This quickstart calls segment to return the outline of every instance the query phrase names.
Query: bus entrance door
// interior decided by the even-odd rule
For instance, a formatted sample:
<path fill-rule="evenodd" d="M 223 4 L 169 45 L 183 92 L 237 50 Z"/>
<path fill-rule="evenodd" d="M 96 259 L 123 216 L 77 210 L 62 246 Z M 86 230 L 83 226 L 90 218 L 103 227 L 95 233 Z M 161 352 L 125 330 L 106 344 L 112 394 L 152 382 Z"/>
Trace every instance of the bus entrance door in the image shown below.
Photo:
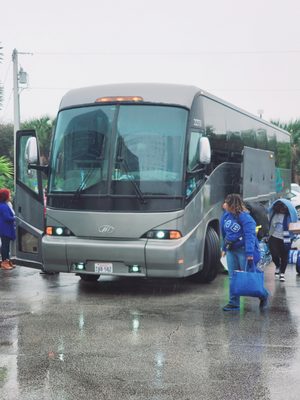
<path fill-rule="evenodd" d="M 16 144 L 15 181 L 16 179 L 15 189 L 14 208 L 16 215 L 16 261 L 17 265 L 35 268 L 42 269 L 42 255 L 41 242 L 44 229 L 44 201 L 42 183 L 42 174 L 40 170 L 30 168 L 30 164 L 34 164 L 39 165 L 39 156 L 36 135 L 35 131 L 28 130 L 26 131 L 18 131 L 16 134 Z"/>

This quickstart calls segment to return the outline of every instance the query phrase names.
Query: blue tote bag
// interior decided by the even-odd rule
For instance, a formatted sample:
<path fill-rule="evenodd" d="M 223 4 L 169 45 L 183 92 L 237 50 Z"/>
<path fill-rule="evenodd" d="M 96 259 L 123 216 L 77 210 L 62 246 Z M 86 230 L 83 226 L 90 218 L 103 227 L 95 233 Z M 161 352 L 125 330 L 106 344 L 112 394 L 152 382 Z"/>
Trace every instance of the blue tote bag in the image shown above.
<path fill-rule="evenodd" d="M 250 265 L 247 261 L 246 271 L 234 270 L 230 285 L 231 291 L 232 296 L 243 296 L 258 297 L 260 298 L 265 297 L 266 290 L 264 287 L 264 273 L 256 268 L 253 261 Z"/>

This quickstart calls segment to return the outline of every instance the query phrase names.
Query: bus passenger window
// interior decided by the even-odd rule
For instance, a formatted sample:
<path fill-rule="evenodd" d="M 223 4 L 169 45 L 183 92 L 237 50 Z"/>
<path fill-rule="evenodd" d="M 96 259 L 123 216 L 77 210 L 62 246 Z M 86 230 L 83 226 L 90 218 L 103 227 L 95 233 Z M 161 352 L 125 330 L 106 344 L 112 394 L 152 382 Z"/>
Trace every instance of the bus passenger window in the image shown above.
<path fill-rule="evenodd" d="M 190 134 L 190 138 L 188 154 L 188 171 L 192 171 L 196 169 L 199 165 L 199 146 L 200 138 L 202 137 L 202 133 L 193 131 Z"/>

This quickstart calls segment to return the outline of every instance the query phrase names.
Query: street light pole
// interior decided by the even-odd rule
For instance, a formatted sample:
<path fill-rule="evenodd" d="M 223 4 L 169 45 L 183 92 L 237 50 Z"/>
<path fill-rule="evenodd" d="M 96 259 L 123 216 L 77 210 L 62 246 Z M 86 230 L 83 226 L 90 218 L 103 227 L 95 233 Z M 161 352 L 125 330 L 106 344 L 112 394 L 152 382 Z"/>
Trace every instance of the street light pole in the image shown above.
<path fill-rule="evenodd" d="M 31 53 L 21 53 L 14 49 L 12 54 L 13 68 L 13 87 L 14 109 L 14 131 L 13 135 L 14 151 L 14 163 L 13 161 L 14 169 L 14 188 L 16 191 L 16 133 L 20 128 L 20 114 L 19 81 L 19 75 L 18 58 L 18 54 L 33 54 Z M 23 75 L 23 82 L 21 79 L 20 83 L 24 83 L 24 77 L 27 84 L 27 75 L 22 69 L 21 71 Z M 12 254 L 16 255 L 15 244 L 13 244 Z"/>
<path fill-rule="evenodd" d="M 20 128 L 20 113 L 19 92 L 18 71 L 18 52 L 15 48 L 12 53 L 13 69 L 13 85 L 14 105 L 14 135 Z"/>
<path fill-rule="evenodd" d="M 14 156 L 13 160 L 14 160 L 13 164 L 14 168 L 14 189 L 16 192 L 16 133 L 20 128 L 20 112 L 19 95 L 18 72 L 18 53 L 16 49 L 14 49 L 12 54 L 13 68 L 13 88 L 14 110 L 14 127 L 13 138 L 14 150 L 13 152 Z M 16 251 L 15 242 L 13 242 L 12 251 L 12 255 L 16 256 Z"/>
<path fill-rule="evenodd" d="M 22 52 L 18 52 L 17 49 L 14 49 L 12 54 L 13 68 L 13 83 L 14 105 L 14 132 L 16 133 L 20 128 L 20 95 L 19 97 L 20 91 L 20 85 L 18 84 L 27 84 L 27 73 L 21 67 L 19 71 L 18 60 L 18 56 L 19 54 L 24 55 L 31 55 L 34 53 Z M 21 88 L 22 90 L 22 85 Z"/>

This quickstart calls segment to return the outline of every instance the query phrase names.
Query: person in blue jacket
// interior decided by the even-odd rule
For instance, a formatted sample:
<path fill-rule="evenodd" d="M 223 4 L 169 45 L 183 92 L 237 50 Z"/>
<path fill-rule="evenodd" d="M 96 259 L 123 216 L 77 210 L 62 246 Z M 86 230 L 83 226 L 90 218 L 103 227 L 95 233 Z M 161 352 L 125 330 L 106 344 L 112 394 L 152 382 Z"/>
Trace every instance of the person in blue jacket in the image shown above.
<path fill-rule="evenodd" d="M 229 278 L 231 281 L 234 270 L 245 270 L 248 262 L 252 262 L 256 265 L 260 258 L 259 244 L 256 235 L 256 225 L 255 221 L 251 216 L 249 212 L 244 205 L 242 200 L 239 194 L 229 194 L 225 199 L 223 206 L 224 212 L 221 221 L 221 227 L 223 239 L 222 256 L 226 255 Z M 223 311 L 232 311 L 240 309 L 240 298 L 232 295 L 230 290 L 229 297 L 229 303 L 223 307 Z M 265 289 L 265 296 L 260 298 L 260 308 L 266 308 L 268 301 L 268 291 Z"/>
<path fill-rule="evenodd" d="M 10 191 L 7 189 L 0 189 L 0 226 L 1 248 L 1 254 L 2 260 L 1 265 L 1 269 L 9 270 L 14 267 L 10 259 L 10 244 L 11 240 L 15 240 L 16 236 L 15 229 L 15 216 L 13 211 L 9 204 L 10 200 Z"/>
<path fill-rule="evenodd" d="M 290 222 L 297 222 L 298 218 L 296 209 L 290 201 L 286 199 L 277 199 L 271 206 L 269 211 L 270 217 L 269 238 L 268 242 L 273 261 L 275 265 L 275 277 L 279 277 L 280 282 L 285 282 L 285 272 L 288 262 L 288 257 L 292 242 L 293 236 L 288 230 Z"/>

